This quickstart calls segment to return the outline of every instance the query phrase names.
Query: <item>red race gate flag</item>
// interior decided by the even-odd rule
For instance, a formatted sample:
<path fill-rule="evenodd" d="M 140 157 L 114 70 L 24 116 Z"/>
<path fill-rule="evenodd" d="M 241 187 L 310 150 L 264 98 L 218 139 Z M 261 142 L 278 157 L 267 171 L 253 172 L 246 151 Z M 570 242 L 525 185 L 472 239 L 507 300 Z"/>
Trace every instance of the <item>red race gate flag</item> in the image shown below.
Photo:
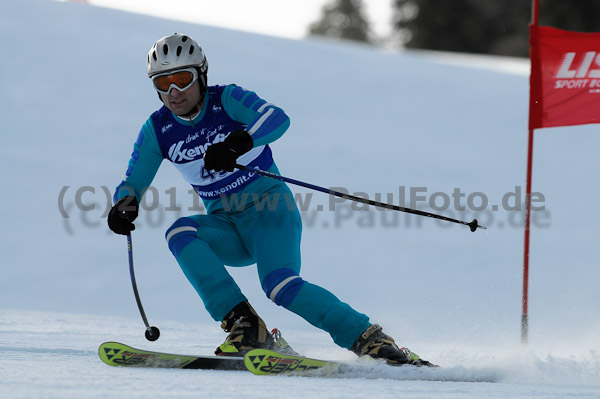
<path fill-rule="evenodd" d="M 587 33 L 568 31 L 545 26 L 531 25 L 530 26 L 530 54 L 531 60 L 529 129 L 594 123 L 600 123 L 600 33 Z"/>

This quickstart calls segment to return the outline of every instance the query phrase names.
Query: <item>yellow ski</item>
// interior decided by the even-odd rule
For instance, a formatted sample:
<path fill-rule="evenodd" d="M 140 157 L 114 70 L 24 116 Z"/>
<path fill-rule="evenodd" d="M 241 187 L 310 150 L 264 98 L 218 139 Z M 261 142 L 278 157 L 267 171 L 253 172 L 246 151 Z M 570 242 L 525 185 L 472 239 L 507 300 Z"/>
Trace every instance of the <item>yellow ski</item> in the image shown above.
<path fill-rule="evenodd" d="M 163 368 L 200 369 L 231 370 L 245 370 L 244 359 L 240 357 L 210 356 L 203 356 L 183 355 L 141 350 L 116 342 L 106 342 L 99 346 L 98 352 L 100 359 L 109 366 L 132 367 Z"/>
<path fill-rule="evenodd" d="M 323 376 L 334 373 L 339 371 L 343 364 L 341 363 L 308 358 L 299 356 L 288 355 L 265 349 L 256 349 L 247 353 L 245 357 L 245 366 L 251 372 L 257 375 L 287 374 L 308 375 Z"/>

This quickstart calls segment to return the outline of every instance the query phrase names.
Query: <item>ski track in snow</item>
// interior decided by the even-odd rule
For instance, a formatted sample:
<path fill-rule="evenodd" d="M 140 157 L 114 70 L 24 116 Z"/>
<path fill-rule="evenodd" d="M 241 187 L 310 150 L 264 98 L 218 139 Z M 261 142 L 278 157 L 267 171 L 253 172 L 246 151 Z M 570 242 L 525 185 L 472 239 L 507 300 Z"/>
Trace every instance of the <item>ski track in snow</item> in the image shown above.
<path fill-rule="evenodd" d="M 433 369 L 392 368 L 361 359 L 355 364 L 371 369 L 367 378 L 353 372 L 334 378 L 279 376 L 254 376 L 250 372 L 119 368 L 106 366 L 98 359 L 97 348 L 101 342 L 115 339 L 136 347 L 175 353 L 209 354 L 222 337 L 218 334 L 201 335 L 200 331 L 216 330 L 214 325 L 209 326 L 168 322 L 161 325 L 164 336 L 154 343 L 145 342 L 140 325 L 125 318 L 44 312 L 1 310 L 0 315 L 0 397 L 15 398 L 105 398 L 109 396 L 116 398 L 212 398 L 234 395 L 246 398 L 272 398 L 276 392 L 285 392 L 288 398 L 316 397 L 321 398 L 452 398 L 595 398 L 599 397 L 600 358 L 595 354 L 580 354 L 576 359 L 515 352 L 509 355 L 501 348 L 487 348 L 485 355 L 475 355 L 457 350 L 453 356 L 466 364 Z M 338 349 L 323 343 L 319 349 L 313 343 L 310 330 L 302 333 L 307 340 L 292 344 L 298 348 L 310 347 L 327 358 L 340 359 Z M 352 361 L 352 355 L 344 355 L 343 360 Z M 491 379 L 497 382 L 476 382 Z"/>

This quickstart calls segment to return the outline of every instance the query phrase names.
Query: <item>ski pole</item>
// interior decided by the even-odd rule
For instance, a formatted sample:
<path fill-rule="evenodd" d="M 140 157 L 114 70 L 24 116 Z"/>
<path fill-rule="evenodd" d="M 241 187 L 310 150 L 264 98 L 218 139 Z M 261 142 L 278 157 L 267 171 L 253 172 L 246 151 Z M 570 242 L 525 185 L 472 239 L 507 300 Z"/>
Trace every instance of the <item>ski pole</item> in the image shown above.
<path fill-rule="evenodd" d="M 468 226 L 473 233 L 477 228 L 486 229 L 486 227 L 478 224 L 477 219 L 473 219 L 471 222 L 467 222 L 444 216 L 427 212 L 376 201 L 355 196 L 318 186 L 265 171 L 258 169 L 248 167 L 240 164 L 236 164 L 237 169 L 245 170 L 288 183 L 300 186 L 328 194 L 334 196 L 374 206 L 387 209 L 428 217 Z"/>
<path fill-rule="evenodd" d="M 154 326 L 150 326 L 143 308 L 139 294 L 137 288 L 133 265 L 133 258 L 132 243 L 131 234 L 128 234 L 127 237 L 128 251 L 129 267 L 132 285 L 135 297 L 140 314 L 146 327 L 145 336 L 148 341 L 155 341 L 160 337 L 160 332 L 158 328 Z"/>

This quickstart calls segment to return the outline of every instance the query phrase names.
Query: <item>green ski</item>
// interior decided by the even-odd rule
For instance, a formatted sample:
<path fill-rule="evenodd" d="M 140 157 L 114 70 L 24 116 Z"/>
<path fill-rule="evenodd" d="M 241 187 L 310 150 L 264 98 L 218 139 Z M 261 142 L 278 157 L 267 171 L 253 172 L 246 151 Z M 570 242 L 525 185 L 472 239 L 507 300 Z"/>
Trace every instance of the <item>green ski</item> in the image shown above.
<path fill-rule="evenodd" d="M 271 350 L 263 349 L 256 349 L 247 353 L 245 357 L 245 364 L 247 369 L 251 372 L 257 375 L 289 374 L 325 376 L 329 374 L 334 374 L 340 371 L 346 365 L 342 363 L 283 354 Z"/>
<path fill-rule="evenodd" d="M 106 342 L 99 346 L 98 353 L 101 360 L 108 365 L 112 366 L 127 367 L 168 368 L 193 369 L 234 370 L 245 370 L 244 359 L 240 357 L 210 356 L 201 356 L 183 355 L 141 350 L 116 342 Z"/>

